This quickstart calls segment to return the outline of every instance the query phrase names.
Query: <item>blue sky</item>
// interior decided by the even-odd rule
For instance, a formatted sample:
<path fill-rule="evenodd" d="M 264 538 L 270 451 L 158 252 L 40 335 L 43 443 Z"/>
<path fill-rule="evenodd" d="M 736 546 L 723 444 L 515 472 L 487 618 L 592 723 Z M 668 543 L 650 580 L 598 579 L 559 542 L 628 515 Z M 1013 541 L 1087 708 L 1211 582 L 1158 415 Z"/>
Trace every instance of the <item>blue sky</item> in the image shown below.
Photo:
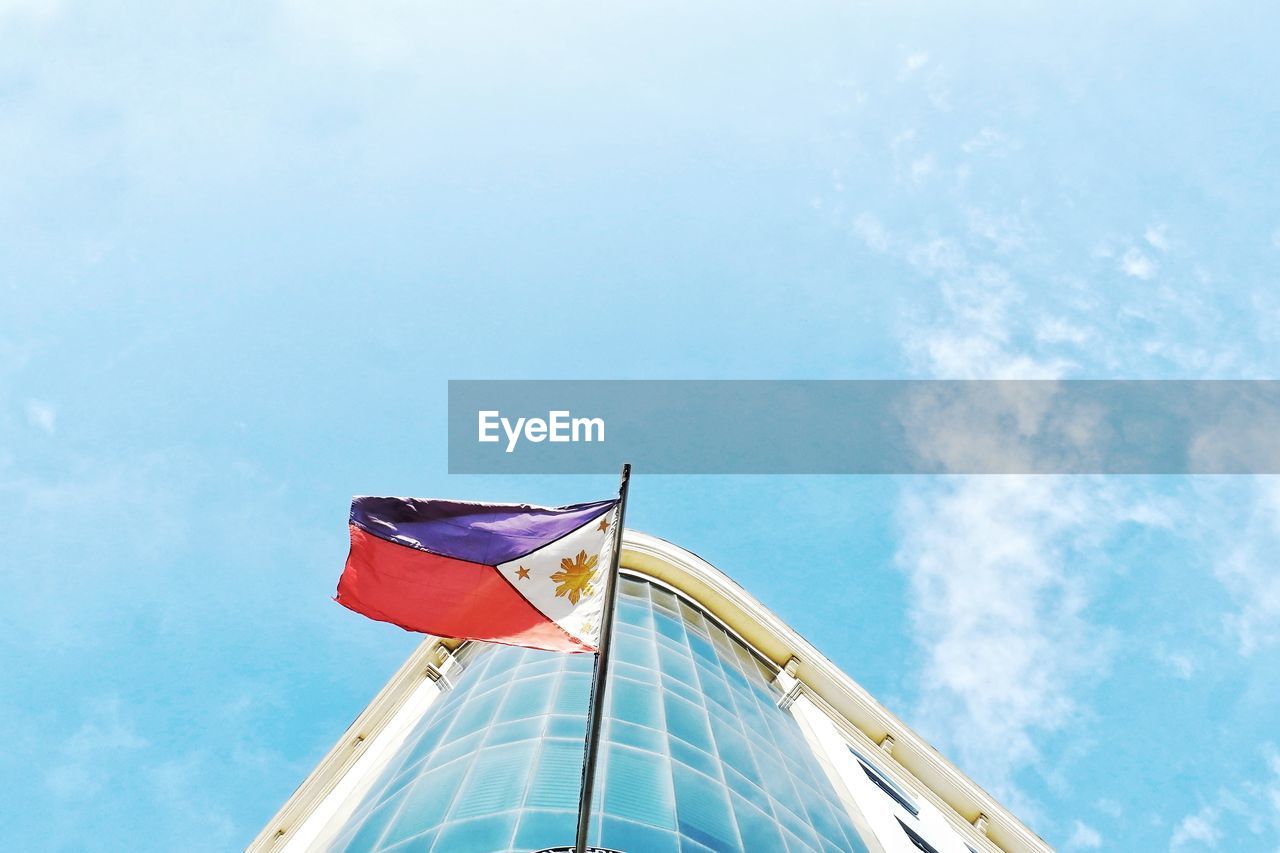
<path fill-rule="evenodd" d="M 231 850 L 256 832 L 415 644 L 412 636 L 356 617 L 328 600 L 345 554 L 345 511 L 353 492 L 560 503 L 606 495 L 611 478 L 451 477 L 445 472 L 445 381 L 450 378 L 1275 377 L 1280 359 L 1280 213 L 1274 8 L 1264 4 L 817 3 L 786 9 L 764 4 L 268 2 L 251 6 L 0 1 L 0 648 L 0 711 L 9 735 L 0 777 L 19 796 L 3 822 L 5 848 L 30 850 Z M 1271 478 L 647 478 L 638 459 L 630 524 L 680 543 L 727 570 L 1050 840 L 1066 850 L 1274 850 L 1280 847 L 1280 575 L 1280 486 Z"/>

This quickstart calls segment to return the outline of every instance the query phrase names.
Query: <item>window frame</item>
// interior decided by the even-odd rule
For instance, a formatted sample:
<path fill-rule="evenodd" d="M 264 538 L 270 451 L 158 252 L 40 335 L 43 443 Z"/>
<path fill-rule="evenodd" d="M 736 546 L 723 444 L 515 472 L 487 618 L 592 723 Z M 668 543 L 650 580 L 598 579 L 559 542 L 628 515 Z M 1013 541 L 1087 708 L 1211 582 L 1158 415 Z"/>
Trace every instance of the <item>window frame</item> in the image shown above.
<path fill-rule="evenodd" d="M 914 797 L 882 771 L 867 757 L 851 744 L 846 744 L 849 751 L 870 781 L 883 792 L 914 817 L 919 817 L 919 807 Z"/>

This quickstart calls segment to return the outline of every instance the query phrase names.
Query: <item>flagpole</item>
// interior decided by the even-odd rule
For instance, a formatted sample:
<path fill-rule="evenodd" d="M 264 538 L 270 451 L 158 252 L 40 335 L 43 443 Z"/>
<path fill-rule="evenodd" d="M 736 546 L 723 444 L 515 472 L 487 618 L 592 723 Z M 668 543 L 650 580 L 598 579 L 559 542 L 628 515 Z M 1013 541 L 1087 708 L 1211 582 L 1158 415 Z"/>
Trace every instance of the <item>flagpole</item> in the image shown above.
<path fill-rule="evenodd" d="M 618 579 L 618 572 L 631 466 L 628 462 L 622 466 L 619 492 L 618 510 L 614 528 L 614 537 L 609 570 L 605 580 L 603 611 L 598 648 L 594 662 L 584 753 L 575 853 L 586 853 L 588 842 L 594 782 L 598 755 L 611 646 Z"/>

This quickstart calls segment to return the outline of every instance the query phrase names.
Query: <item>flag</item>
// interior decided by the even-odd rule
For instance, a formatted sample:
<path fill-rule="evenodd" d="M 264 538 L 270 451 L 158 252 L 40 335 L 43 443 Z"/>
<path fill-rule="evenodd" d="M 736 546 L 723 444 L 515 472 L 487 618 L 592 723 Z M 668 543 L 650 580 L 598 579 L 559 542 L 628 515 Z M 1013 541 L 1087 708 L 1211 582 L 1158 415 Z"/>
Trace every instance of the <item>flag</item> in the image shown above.
<path fill-rule="evenodd" d="M 445 637 L 477 640 L 565 652 L 594 652 L 598 648 L 606 574 L 609 570 L 617 499 L 557 507 L 389 497 L 354 497 L 349 520 L 351 546 L 335 599 L 354 612 L 410 630 Z"/>

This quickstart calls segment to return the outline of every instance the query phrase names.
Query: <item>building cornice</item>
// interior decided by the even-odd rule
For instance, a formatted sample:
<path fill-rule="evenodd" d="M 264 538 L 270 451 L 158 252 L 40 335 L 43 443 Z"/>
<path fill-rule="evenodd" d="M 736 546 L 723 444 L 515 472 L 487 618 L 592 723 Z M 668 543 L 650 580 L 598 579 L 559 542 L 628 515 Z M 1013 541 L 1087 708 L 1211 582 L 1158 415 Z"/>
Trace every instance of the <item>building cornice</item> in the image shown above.
<path fill-rule="evenodd" d="M 423 688 L 424 682 L 446 682 L 453 665 L 450 650 L 461 644 L 457 641 L 428 637 L 414 651 L 294 792 L 259 834 L 246 848 L 247 853 L 267 853 L 284 850 L 294 841 L 299 830 L 373 745 L 378 744 L 388 725 L 411 698 Z"/>
<path fill-rule="evenodd" d="M 999 802 L 956 767 L 812 645 L 724 573 L 690 551 L 652 535 L 629 530 L 625 533 L 621 565 L 645 573 L 674 587 L 704 607 L 782 669 L 796 658 L 793 675 L 804 685 L 806 694 L 849 734 L 858 733 L 867 745 L 879 745 L 887 735 L 893 739 L 890 764 L 907 773 L 914 787 L 923 788 L 942 812 L 982 843 L 1010 853 L 1051 853 L 1052 848 Z M 980 835 L 974 825 L 985 817 L 985 835 Z"/>
<path fill-rule="evenodd" d="M 1017 853 L 1052 853 L 1052 848 L 803 638 L 727 575 L 690 551 L 647 533 L 625 530 L 620 567 L 666 584 L 700 605 L 764 657 L 799 681 L 806 697 L 822 710 L 848 738 L 866 747 L 882 744 L 886 736 L 893 738 L 891 754 L 886 749 L 884 763 L 937 806 L 945 817 L 981 848 Z M 391 722 L 427 679 L 434 681 L 449 670 L 448 651 L 459 643 L 428 636 L 358 717 L 246 850 L 258 853 L 282 851 Z M 986 835 L 980 835 L 973 825 L 985 817 Z"/>

